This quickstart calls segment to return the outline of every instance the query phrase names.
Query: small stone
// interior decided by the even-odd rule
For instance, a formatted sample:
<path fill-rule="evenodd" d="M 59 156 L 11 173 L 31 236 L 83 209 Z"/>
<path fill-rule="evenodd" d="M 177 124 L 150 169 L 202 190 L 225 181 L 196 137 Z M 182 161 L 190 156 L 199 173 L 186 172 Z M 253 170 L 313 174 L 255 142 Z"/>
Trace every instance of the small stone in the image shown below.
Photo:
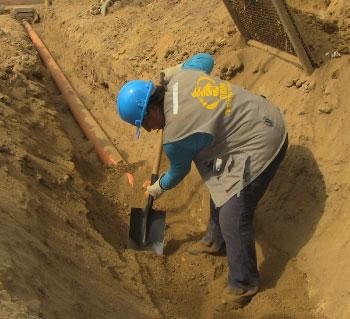
<path fill-rule="evenodd" d="M 224 265 L 223 264 L 219 264 L 219 265 L 215 267 L 213 275 L 213 279 L 215 280 L 219 278 L 223 273 L 224 269 Z"/>
<path fill-rule="evenodd" d="M 331 106 L 325 105 L 319 108 L 319 113 L 322 114 L 328 114 L 332 113 L 333 109 Z"/>
<path fill-rule="evenodd" d="M 300 79 L 296 81 L 295 85 L 297 88 L 301 88 L 306 81 L 307 80 L 300 80 Z"/>
<path fill-rule="evenodd" d="M 308 93 L 315 89 L 316 85 L 316 82 L 314 81 L 309 81 L 311 82 L 306 82 L 304 86 L 303 86 L 305 93 Z"/>
<path fill-rule="evenodd" d="M 340 50 L 337 51 L 341 54 L 347 55 L 350 54 L 350 48 L 347 46 L 342 47 Z"/>
<path fill-rule="evenodd" d="M 327 96 L 331 95 L 331 91 L 329 87 L 325 87 L 324 91 L 323 92 L 324 95 Z"/>
<path fill-rule="evenodd" d="M 109 86 L 108 82 L 104 81 L 101 81 L 100 83 L 101 87 L 105 88 L 106 89 L 110 88 L 109 87 Z"/>
<path fill-rule="evenodd" d="M 0 71 L 0 79 L 3 80 L 8 80 L 9 78 L 9 74 L 5 73 L 7 72 Z"/>
<path fill-rule="evenodd" d="M 227 44 L 225 39 L 221 39 L 218 43 L 218 46 L 221 47 L 225 46 Z"/>
<path fill-rule="evenodd" d="M 218 50 L 218 47 L 217 46 L 213 46 L 209 49 L 209 53 L 211 54 L 215 54 Z"/>
<path fill-rule="evenodd" d="M 168 58 L 170 55 L 174 54 L 175 51 L 174 48 L 168 48 L 165 53 L 164 56 L 164 58 Z"/>
<path fill-rule="evenodd" d="M 101 13 L 101 9 L 99 5 L 97 4 L 95 4 L 91 6 L 89 11 L 91 15 L 100 15 Z"/>
<path fill-rule="evenodd" d="M 334 79 L 338 79 L 339 77 L 340 71 L 338 70 L 336 70 L 332 73 L 331 78 Z"/>
<path fill-rule="evenodd" d="M 68 174 L 65 174 L 62 179 L 63 179 L 64 182 L 67 182 L 72 179 L 72 176 Z"/>
<path fill-rule="evenodd" d="M 222 75 L 223 74 L 227 72 L 228 71 L 228 67 L 227 66 L 223 66 L 221 70 Z"/>
<path fill-rule="evenodd" d="M 337 58 L 341 57 L 341 54 L 337 51 L 333 51 L 335 52 L 331 53 L 330 57 L 333 58 Z"/>
<path fill-rule="evenodd" d="M 46 113 L 52 116 L 57 116 L 58 112 L 54 110 L 48 109 L 44 110 L 46 111 Z"/>
<path fill-rule="evenodd" d="M 0 145 L 0 153 L 5 153 L 9 155 L 15 155 L 13 151 L 11 151 L 11 150 L 8 146 L 4 145 Z"/>
<path fill-rule="evenodd" d="M 8 96 L 1 93 L 0 94 L 0 102 L 4 103 L 5 105 L 9 105 L 11 101 L 9 97 Z"/>
<path fill-rule="evenodd" d="M 296 84 L 296 80 L 287 80 L 285 84 L 286 87 L 289 88 L 295 85 Z"/>
<path fill-rule="evenodd" d="M 326 33 L 331 34 L 337 32 L 339 29 L 336 23 L 334 22 L 325 22 L 323 26 L 323 29 Z"/>

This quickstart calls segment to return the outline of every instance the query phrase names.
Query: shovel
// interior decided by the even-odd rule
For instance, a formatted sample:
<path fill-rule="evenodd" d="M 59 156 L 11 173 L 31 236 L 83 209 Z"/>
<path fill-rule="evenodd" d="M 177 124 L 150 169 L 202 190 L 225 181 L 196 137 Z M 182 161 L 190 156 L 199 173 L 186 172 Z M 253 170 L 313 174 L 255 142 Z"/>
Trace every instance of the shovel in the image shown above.
<path fill-rule="evenodd" d="M 163 255 L 165 226 L 165 219 L 166 215 L 165 211 L 160 211 L 152 209 L 154 198 L 149 194 L 146 208 L 131 208 L 130 222 L 129 235 L 128 248 L 139 250 L 151 250 L 155 252 L 159 255 Z M 151 178 L 151 184 L 154 184 L 158 179 L 159 169 L 162 150 L 162 134 L 161 134 L 159 143 L 157 147 L 155 160 L 153 166 Z"/>

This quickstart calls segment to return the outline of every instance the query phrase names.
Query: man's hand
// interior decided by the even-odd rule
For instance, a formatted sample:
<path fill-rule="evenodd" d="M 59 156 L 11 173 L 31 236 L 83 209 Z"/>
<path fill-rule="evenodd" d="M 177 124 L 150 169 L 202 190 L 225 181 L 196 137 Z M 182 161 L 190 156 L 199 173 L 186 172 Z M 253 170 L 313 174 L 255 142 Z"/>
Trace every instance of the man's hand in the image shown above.
<path fill-rule="evenodd" d="M 144 182 L 143 186 L 146 190 L 145 194 L 146 196 L 151 195 L 154 199 L 155 200 L 159 198 L 165 191 L 165 190 L 161 188 L 160 183 L 160 178 L 152 185 L 151 186 L 151 182 L 148 180 Z"/>

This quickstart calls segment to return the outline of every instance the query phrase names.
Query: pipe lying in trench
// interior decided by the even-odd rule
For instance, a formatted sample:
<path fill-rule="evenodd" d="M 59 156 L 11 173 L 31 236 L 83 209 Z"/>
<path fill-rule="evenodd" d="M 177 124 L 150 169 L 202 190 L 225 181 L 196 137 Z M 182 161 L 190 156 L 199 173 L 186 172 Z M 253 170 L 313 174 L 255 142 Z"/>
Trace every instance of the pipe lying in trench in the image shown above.
<path fill-rule="evenodd" d="M 39 4 L 43 4 L 44 2 L 44 0 L 0 0 L 0 4 L 7 5 L 24 5 Z"/>
<path fill-rule="evenodd" d="M 99 125 L 95 120 L 92 115 L 87 109 L 76 93 L 74 89 L 65 76 L 58 65 L 55 61 L 46 47 L 29 23 L 26 20 L 23 24 L 40 56 L 51 75 L 64 98 L 68 104 L 71 111 L 77 122 L 88 139 L 92 142 L 99 157 L 104 164 L 109 165 L 116 165 L 120 162 L 126 162 Z M 134 181 L 132 173 L 127 173 L 129 183 L 132 187 Z"/>

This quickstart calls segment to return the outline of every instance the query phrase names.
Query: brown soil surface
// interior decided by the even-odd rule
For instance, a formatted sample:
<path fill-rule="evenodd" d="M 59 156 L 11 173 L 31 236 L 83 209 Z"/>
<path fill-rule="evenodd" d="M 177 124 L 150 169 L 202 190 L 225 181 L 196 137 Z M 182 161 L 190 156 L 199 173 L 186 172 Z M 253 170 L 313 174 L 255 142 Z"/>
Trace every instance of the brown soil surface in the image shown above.
<path fill-rule="evenodd" d="M 346 53 L 335 59 L 327 55 L 350 46 L 350 5 L 344 0 L 322 1 L 289 1 L 295 12 L 320 67 L 310 76 L 306 76 L 298 67 L 244 44 L 221 1 L 175 0 L 117 1 L 105 17 L 91 14 L 99 1 L 82 1 L 56 0 L 51 8 L 40 10 L 42 22 L 34 26 L 90 111 L 131 165 L 135 178 L 134 189 L 128 186 L 123 167 L 105 168 L 99 162 L 90 143 L 85 139 L 69 112 L 67 106 L 45 70 L 20 24 L 5 15 L 0 15 L 0 171 L 1 176 L 0 193 L 0 318 L 61 318 L 65 319 L 150 318 L 188 318 L 287 319 L 326 318 L 346 319 L 350 313 L 349 214 L 350 169 L 347 164 L 350 153 L 350 137 L 348 92 L 350 80 L 350 57 Z M 265 96 L 284 110 L 289 129 L 290 145 L 286 159 L 256 212 L 257 246 L 262 290 L 244 309 L 219 313 L 215 309 L 226 281 L 227 267 L 225 256 L 193 256 L 186 253 L 187 248 L 201 237 L 206 228 L 209 196 L 195 169 L 177 188 L 166 193 L 157 203 L 157 207 L 167 211 L 167 224 L 164 256 L 158 257 L 150 253 L 125 250 L 130 207 L 143 207 L 145 200 L 141 186 L 150 174 L 157 133 L 142 132 L 141 140 L 135 140 L 135 130 L 120 121 L 115 111 L 115 95 L 125 81 L 138 78 L 158 80 L 161 69 L 173 66 L 192 54 L 201 51 L 215 52 L 214 74 L 220 75 L 222 69 L 241 61 L 245 67 L 231 81 Z M 337 24 L 339 30 L 331 34 L 324 31 L 326 20 Z M 162 170 L 166 170 L 167 162 L 163 157 Z"/>

